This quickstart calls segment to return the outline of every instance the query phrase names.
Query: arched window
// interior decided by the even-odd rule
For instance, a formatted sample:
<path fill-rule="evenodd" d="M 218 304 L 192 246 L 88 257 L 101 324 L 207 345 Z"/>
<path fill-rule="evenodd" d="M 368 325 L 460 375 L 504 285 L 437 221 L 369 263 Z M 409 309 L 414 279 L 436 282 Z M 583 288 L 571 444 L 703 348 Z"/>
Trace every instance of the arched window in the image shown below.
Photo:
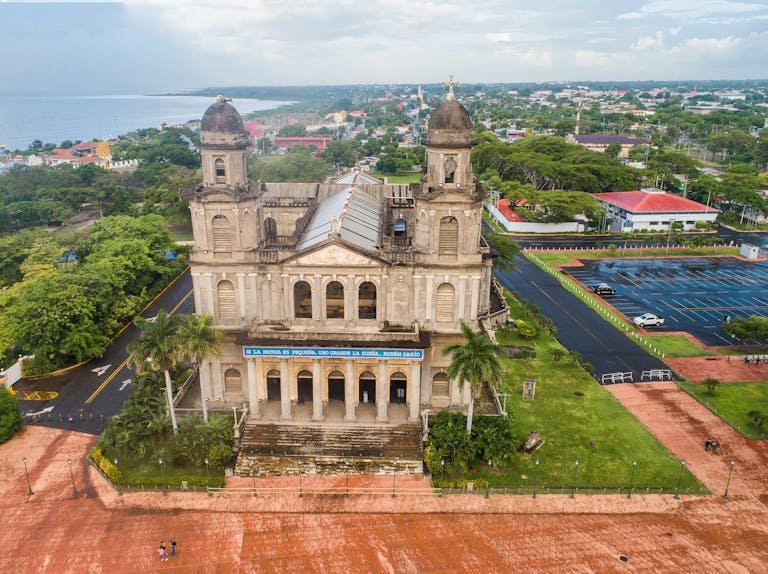
<path fill-rule="evenodd" d="M 443 283 L 436 289 L 435 306 L 435 320 L 438 322 L 454 322 L 455 298 L 455 291 L 453 286 L 449 283 Z"/>
<path fill-rule="evenodd" d="M 456 253 L 458 246 L 458 237 L 459 227 L 458 220 L 452 216 L 446 216 L 441 219 L 439 231 L 439 244 L 438 249 L 440 253 Z"/>
<path fill-rule="evenodd" d="M 305 281 L 299 281 L 294 286 L 294 304 L 295 318 L 312 318 L 312 301 L 311 286 Z"/>
<path fill-rule="evenodd" d="M 432 383 L 432 396 L 436 398 L 442 398 L 447 399 L 449 396 L 449 381 L 447 375 L 443 372 L 434 375 Z"/>
<path fill-rule="evenodd" d="M 359 319 L 377 319 L 376 300 L 376 286 L 371 282 L 363 282 L 359 287 L 359 292 L 358 296 L 359 302 Z"/>
<path fill-rule="evenodd" d="M 407 235 L 407 223 L 405 219 L 400 217 L 394 222 L 393 231 L 395 237 L 403 237 Z"/>
<path fill-rule="evenodd" d="M 232 241 L 230 224 L 227 218 L 222 215 L 216 215 L 212 220 L 213 249 L 219 251 L 231 251 L 232 247 Z"/>
<path fill-rule="evenodd" d="M 455 173 L 457 169 L 457 164 L 454 158 L 450 157 L 444 162 L 444 171 L 445 183 L 453 183 L 455 178 Z"/>
<path fill-rule="evenodd" d="M 276 239 L 277 235 L 276 220 L 270 217 L 266 217 L 264 221 L 264 236 L 267 241 L 272 241 Z"/>
<path fill-rule="evenodd" d="M 217 158 L 214 163 L 215 171 L 215 175 L 216 183 L 226 183 L 226 176 L 225 163 L 222 158 Z"/>
<path fill-rule="evenodd" d="M 220 319 L 236 319 L 236 303 L 235 288 L 232 282 L 224 280 L 217 284 L 217 292 L 218 314 Z"/>
<path fill-rule="evenodd" d="M 326 318 L 344 318 L 344 289 L 342 284 L 337 281 L 331 281 L 326 288 Z"/>
<path fill-rule="evenodd" d="M 241 373 L 237 369 L 231 368 L 225 371 L 224 376 L 224 389 L 225 393 L 242 393 Z"/>

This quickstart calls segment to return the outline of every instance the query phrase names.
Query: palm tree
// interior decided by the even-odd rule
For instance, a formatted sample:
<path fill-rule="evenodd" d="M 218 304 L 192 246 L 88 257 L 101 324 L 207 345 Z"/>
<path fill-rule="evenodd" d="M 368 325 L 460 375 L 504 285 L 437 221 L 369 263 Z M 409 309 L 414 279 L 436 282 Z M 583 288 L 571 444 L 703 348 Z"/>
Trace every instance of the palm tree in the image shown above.
<path fill-rule="evenodd" d="M 143 373 L 149 370 L 162 370 L 164 374 L 168 406 L 174 433 L 178 430 L 173 401 L 173 392 L 170 371 L 176 364 L 179 356 L 177 332 L 180 324 L 180 318 L 176 316 L 171 317 L 162 309 L 153 321 L 138 316 L 133 323 L 140 328 L 141 332 L 138 338 L 129 345 L 127 349 L 130 354 L 129 363 L 139 373 Z"/>
<path fill-rule="evenodd" d="M 461 390 L 468 382 L 471 392 L 467 415 L 467 434 L 471 435 L 474 401 L 479 396 L 484 383 L 497 384 L 501 381 L 503 372 L 501 366 L 500 359 L 503 355 L 501 348 L 491 342 L 487 334 L 483 333 L 476 333 L 466 324 L 462 323 L 461 328 L 465 340 L 465 344 L 455 344 L 447 346 L 444 351 L 444 355 L 451 355 L 451 362 L 446 373 L 450 379 L 458 379 Z"/>
<path fill-rule="evenodd" d="M 222 331 L 213 327 L 213 318 L 209 315 L 198 316 L 194 315 L 183 315 L 180 319 L 180 325 L 176 334 L 180 358 L 191 361 L 196 368 L 202 360 L 210 356 L 220 356 L 220 343 L 224 336 Z M 202 377 L 199 376 L 204 421 L 208 422 L 208 414 L 202 382 Z"/>

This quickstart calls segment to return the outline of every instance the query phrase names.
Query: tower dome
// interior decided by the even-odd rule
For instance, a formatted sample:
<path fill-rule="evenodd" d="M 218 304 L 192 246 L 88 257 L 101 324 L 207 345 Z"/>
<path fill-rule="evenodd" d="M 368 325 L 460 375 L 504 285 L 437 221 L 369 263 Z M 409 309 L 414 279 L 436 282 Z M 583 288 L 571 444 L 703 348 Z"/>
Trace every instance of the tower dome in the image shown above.
<path fill-rule="evenodd" d="M 249 135 L 245 129 L 243 119 L 239 113 L 223 95 L 219 95 L 216 102 L 207 108 L 202 118 L 201 125 L 201 144 L 205 146 L 247 147 L 250 143 Z"/>
<path fill-rule="evenodd" d="M 427 125 L 427 145 L 434 146 L 442 146 L 459 147 L 471 145 L 471 136 L 472 124 L 468 112 L 458 101 L 450 98 L 443 102 L 432 112 Z"/>

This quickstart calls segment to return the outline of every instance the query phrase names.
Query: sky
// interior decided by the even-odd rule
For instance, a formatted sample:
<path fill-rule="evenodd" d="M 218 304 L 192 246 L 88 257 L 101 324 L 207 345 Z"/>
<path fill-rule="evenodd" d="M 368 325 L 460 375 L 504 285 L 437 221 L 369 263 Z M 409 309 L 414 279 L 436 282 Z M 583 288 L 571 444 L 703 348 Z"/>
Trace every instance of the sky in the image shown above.
<path fill-rule="evenodd" d="M 0 92 L 91 93 L 151 93 L 197 89 L 209 86 L 422 83 L 445 81 L 451 74 L 463 83 L 600 80 L 768 79 L 768 0 L 539 0 L 243 0 L 125 0 L 121 2 L 0 2 Z"/>

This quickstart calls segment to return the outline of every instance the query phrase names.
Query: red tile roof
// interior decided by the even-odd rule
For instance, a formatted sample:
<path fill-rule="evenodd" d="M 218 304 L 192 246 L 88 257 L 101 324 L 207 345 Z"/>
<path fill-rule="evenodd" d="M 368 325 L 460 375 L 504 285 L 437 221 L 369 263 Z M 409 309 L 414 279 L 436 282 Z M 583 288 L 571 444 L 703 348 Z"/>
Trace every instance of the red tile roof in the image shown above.
<path fill-rule="evenodd" d="M 521 222 L 526 221 L 516 213 L 511 207 L 508 199 L 502 197 L 497 203 L 496 207 L 507 220 L 511 222 Z"/>
<path fill-rule="evenodd" d="M 630 212 L 635 213 L 680 212 L 715 212 L 719 210 L 676 195 L 665 193 L 649 193 L 641 191 L 631 191 L 629 192 L 609 192 L 591 194 L 596 198 Z"/>

